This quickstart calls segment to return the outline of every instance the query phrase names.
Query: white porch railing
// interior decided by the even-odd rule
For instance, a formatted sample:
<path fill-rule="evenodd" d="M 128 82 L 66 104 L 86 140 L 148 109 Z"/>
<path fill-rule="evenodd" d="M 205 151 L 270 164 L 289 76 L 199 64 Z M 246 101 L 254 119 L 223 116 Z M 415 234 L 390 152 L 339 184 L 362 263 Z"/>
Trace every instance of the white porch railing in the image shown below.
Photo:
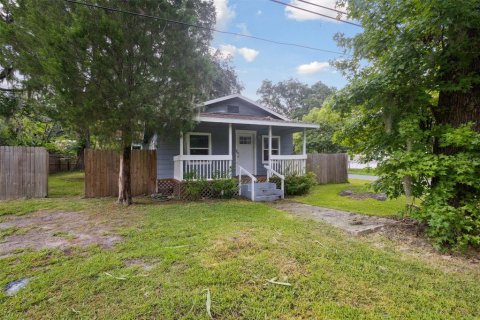
<path fill-rule="evenodd" d="M 305 175 L 306 171 L 306 166 L 307 154 L 303 155 L 272 155 L 271 158 L 269 167 L 273 170 L 283 175 Z"/>
<path fill-rule="evenodd" d="M 280 178 L 281 182 L 281 188 L 282 194 L 281 196 L 283 200 L 284 198 L 284 193 L 285 195 L 284 186 L 285 176 L 277 172 L 270 167 L 266 165 L 264 167 L 266 168 L 267 172 L 267 182 L 269 182 L 272 175 L 275 175 Z"/>
<path fill-rule="evenodd" d="M 241 189 L 242 181 L 242 173 L 246 174 L 251 180 L 251 200 L 254 201 L 255 201 L 255 190 L 254 185 L 256 181 L 257 183 L 257 178 L 254 176 L 248 171 L 242 167 L 240 166 L 238 166 L 239 170 L 238 174 L 239 188 L 239 194 L 241 197 L 242 193 L 242 187 Z"/>
<path fill-rule="evenodd" d="M 174 178 L 177 180 L 201 180 L 199 179 L 210 180 L 224 178 L 231 178 L 232 174 L 232 158 L 228 155 L 180 155 L 174 157 Z"/>

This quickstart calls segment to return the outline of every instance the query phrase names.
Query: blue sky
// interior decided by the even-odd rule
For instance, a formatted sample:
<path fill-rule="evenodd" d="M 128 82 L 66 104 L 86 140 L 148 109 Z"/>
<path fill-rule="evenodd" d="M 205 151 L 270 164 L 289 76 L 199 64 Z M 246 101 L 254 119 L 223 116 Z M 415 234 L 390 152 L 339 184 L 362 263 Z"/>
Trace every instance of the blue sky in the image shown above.
<path fill-rule="evenodd" d="M 295 78 L 303 82 L 310 84 L 321 81 L 330 86 L 341 88 L 346 84 L 346 79 L 332 67 L 328 65 L 329 61 L 341 57 L 337 54 L 327 53 L 300 48 L 272 44 L 247 38 L 216 33 L 212 46 L 221 50 L 225 56 L 230 55 L 238 75 L 245 88 L 242 94 L 253 99 L 257 99 L 256 92 L 265 78 L 276 82 L 291 78 Z M 267 0 L 214 0 L 217 14 L 217 29 L 248 34 L 277 41 L 291 42 L 333 51 L 342 51 L 333 40 L 334 33 L 341 32 L 350 37 L 361 31 L 361 28 L 332 20 L 284 6 Z M 282 0 L 288 3 L 335 17 L 336 13 L 300 2 L 296 0 Z M 308 0 L 312 2 L 334 8 L 336 0 Z"/>

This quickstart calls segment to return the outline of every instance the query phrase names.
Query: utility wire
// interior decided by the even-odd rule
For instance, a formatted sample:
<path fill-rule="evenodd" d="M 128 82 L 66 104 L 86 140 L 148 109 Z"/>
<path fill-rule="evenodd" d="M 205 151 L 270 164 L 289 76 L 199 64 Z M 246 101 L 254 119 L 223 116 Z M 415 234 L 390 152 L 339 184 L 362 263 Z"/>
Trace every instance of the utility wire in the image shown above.
<path fill-rule="evenodd" d="M 281 4 L 285 6 L 290 7 L 303 11 L 314 14 L 320 16 L 337 21 L 345 23 L 359 27 L 363 27 L 361 25 L 356 23 L 345 20 L 337 19 L 337 18 L 326 15 L 313 11 L 306 9 L 280 1 L 276 0 L 269 0 L 276 3 Z"/>
<path fill-rule="evenodd" d="M 333 8 L 332 8 L 318 4 L 303 0 L 299 0 L 297 1 L 301 2 L 314 6 L 326 9 L 327 10 L 333 11 L 338 13 L 347 15 L 347 12 L 343 11 Z"/>
<path fill-rule="evenodd" d="M 323 52 L 336 54 L 343 55 L 348 55 L 342 52 L 334 51 L 293 43 L 272 40 L 265 38 L 233 32 L 225 31 L 185 22 L 145 14 L 108 7 L 100 5 L 94 4 L 73 0 L 63 0 L 66 2 L 98 9 L 102 9 L 106 11 L 115 12 L 148 18 L 158 20 L 164 21 L 168 23 L 172 23 L 195 28 L 202 29 L 224 34 L 238 36 L 257 40 L 280 45 L 296 47 L 318 51 Z"/>

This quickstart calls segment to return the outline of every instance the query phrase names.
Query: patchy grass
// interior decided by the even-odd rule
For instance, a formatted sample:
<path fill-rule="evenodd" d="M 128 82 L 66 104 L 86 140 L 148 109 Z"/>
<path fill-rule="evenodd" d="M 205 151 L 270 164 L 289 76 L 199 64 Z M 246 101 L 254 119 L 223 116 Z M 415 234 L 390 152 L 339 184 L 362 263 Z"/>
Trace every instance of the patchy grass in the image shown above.
<path fill-rule="evenodd" d="M 53 318 L 146 319 L 209 319 L 205 305 L 207 288 L 211 293 L 211 309 L 214 319 L 376 319 L 380 318 L 415 319 L 472 319 L 480 316 L 480 270 L 465 262 L 455 260 L 426 262 L 423 258 L 409 256 L 391 246 L 376 248 L 367 239 L 350 237 L 325 224 L 298 219 L 264 204 L 236 200 L 195 203 L 160 204 L 144 199 L 137 205 L 127 208 L 112 205 L 111 201 L 82 200 L 75 196 L 50 200 L 62 202 L 57 207 L 64 207 L 66 200 L 91 202 L 95 205 L 83 205 L 87 214 L 121 218 L 129 221 L 118 231 L 125 239 L 111 250 L 104 250 L 97 246 L 59 250 L 25 251 L 0 259 L 0 289 L 15 278 L 30 277 L 32 281 L 15 296 L 9 297 L 0 292 L 0 312 L 4 319 L 49 319 Z M 286 286 L 267 282 L 272 278 L 292 285 Z M 19 205 L 8 201 L 4 206 Z M 25 205 L 34 200 L 22 200 Z"/>
<path fill-rule="evenodd" d="M 10 236 L 17 233 L 19 230 L 19 228 L 15 227 L 10 227 L 6 228 L 0 229 L 0 241 L 2 241 L 4 237 Z"/>
<path fill-rule="evenodd" d="M 348 168 L 348 173 L 353 174 L 370 175 L 376 175 L 376 169 L 374 168 L 361 168 L 363 169 L 350 168 L 349 170 Z"/>
<path fill-rule="evenodd" d="M 378 216 L 394 216 L 401 212 L 405 209 L 405 198 L 403 197 L 392 200 L 380 201 L 373 199 L 353 199 L 346 196 L 339 196 L 338 193 L 344 190 L 351 190 L 359 193 L 373 191 L 369 189 L 369 181 L 351 179 L 350 183 L 344 184 L 322 185 L 318 185 L 312 188 L 311 192 L 307 195 L 299 197 L 294 197 L 293 200 L 307 204 L 364 214 Z"/>

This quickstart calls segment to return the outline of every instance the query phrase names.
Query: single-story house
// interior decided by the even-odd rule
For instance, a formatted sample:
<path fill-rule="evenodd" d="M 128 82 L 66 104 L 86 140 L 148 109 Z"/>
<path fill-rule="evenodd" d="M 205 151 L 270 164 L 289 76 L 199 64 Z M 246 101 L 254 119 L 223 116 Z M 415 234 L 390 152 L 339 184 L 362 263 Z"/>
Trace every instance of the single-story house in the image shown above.
<path fill-rule="evenodd" d="M 243 177 L 250 177 L 250 183 L 239 185 L 239 193 L 253 200 L 273 200 L 283 196 L 283 188 L 277 190 L 272 183 L 268 184 L 268 179 L 272 176 L 278 176 L 283 181 L 285 175 L 291 174 L 304 175 L 306 168 L 306 130 L 318 128 L 318 124 L 303 123 L 291 120 L 286 117 L 239 94 L 235 94 L 207 101 L 200 106 L 196 119 L 198 123 L 192 131 L 183 133 L 176 139 L 171 139 L 156 137 L 151 146 L 156 146 L 157 154 L 157 177 L 158 181 L 174 179 L 178 182 L 190 179 L 204 179 L 209 180 L 220 178 L 239 177 L 241 182 Z M 294 155 L 293 135 L 295 132 L 303 132 L 303 153 Z M 259 180 L 267 180 L 267 183 L 258 183 Z"/>

